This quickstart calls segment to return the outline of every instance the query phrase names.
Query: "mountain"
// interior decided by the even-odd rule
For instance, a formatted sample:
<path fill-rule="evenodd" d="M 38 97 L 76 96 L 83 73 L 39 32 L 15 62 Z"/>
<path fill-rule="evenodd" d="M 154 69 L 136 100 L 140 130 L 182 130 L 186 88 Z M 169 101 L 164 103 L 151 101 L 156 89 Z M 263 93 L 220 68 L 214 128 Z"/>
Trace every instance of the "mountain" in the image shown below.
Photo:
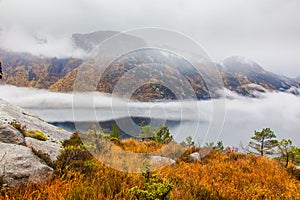
<path fill-rule="evenodd" d="M 66 76 L 69 72 L 81 65 L 82 61 L 81 59 L 73 58 L 62 58 L 64 59 L 42 57 L 34 56 L 30 54 L 26 53 L 10 52 L 0 49 L 0 61 L 2 62 L 3 72 L 4 72 L 3 81 L 8 84 L 25 87 L 42 88 L 47 89 L 61 78 Z"/>
<path fill-rule="evenodd" d="M 109 93 L 116 92 L 116 94 L 144 101 L 150 101 L 162 99 L 176 99 L 176 91 L 184 98 L 188 98 L 188 94 L 194 92 L 198 99 L 208 99 L 212 97 L 217 97 L 218 86 L 213 87 L 212 91 L 208 90 L 207 84 L 202 77 L 189 62 L 180 57 L 169 53 L 147 49 L 142 51 L 137 51 L 131 52 L 117 59 L 107 68 L 99 79 L 98 85 L 92 85 L 99 91 Z M 4 79 L 5 83 L 19 86 L 49 89 L 58 92 L 72 92 L 74 83 L 79 69 L 78 67 L 83 63 L 83 59 L 71 58 L 55 58 L 39 57 L 24 53 L 8 52 L 0 49 L 0 59 L 3 63 Z M 256 97 L 256 92 L 277 91 L 287 92 L 298 94 L 298 89 L 300 85 L 299 81 L 264 70 L 261 66 L 254 62 L 238 56 L 234 56 L 226 59 L 220 63 L 215 63 L 224 81 L 225 88 L 245 96 Z M 89 52 L 98 44 L 108 38 L 119 32 L 111 31 L 99 31 L 88 34 L 73 34 L 72 39 L 75 46 Z M 141 46 L 145 44 L 141 38 L 121 33 L 115 43 L 121 45 L 126 45 Z M 94 78 L 97 74 L 92 66 L 85 66 L 88 79 Z M 116 85 L 120 80 L 124 81 L 124 75 L 128 79 L 122 90 L 117 91 L 115 90 Z M 135 85 L 141 86 L 133 91 L 130 89 Z M 147 78 L 152 82 L 149 84 L 143 84 Z M 210 85 L 214 85 L 213 76 L 210 80 Z M 127 94 L 128 90 L 131 94 Z"/>
<path fill-rule="evenodd" d="M 175 95 L 172 91 L 160 84 L 159 78 L 161 73 L 163 73 L 162 78 L 166 77 L 172 86 L 178 85 L 179 79 L 177 71 L 186 79 L 191 86 L 191 88 L 181 88 L 177 87 L 181 94 L 192 92 L 190 89 L 194 89 L 197 99 L 209 99 L 211 94 L 208 90 L 206 83 L 202 77 L 191 65 L 180 58 L 175 56 L 167 56 L 164 54 L 149 50 L 143 53 L 139 52 L 131 53 L 117 60 L 106 69 L 105 72 L 99 82 L 97 89 L 99 91 L 108 93 L 112 93 L 115 86 L 125 73 L 144 63 L 148 63 L 139 73 L 141 77 L 144 72 L 146 79 L 148 74 L 152 74 L 153 78 L 158 84 L 150 84 L 142 86 L 132 93 L 132 98 L 133 98 L 145 101 L 156 99 L 176 99 Z M 216 63 L 224 81 L 224 86 L 228 89 L 242 95 L 247 96 L 255 97 L 257 92 L 276 91 L 291 92 L 289 93 L 299 94 L 294 88 L 299 88 L 300 84 L 296 81 L 290 78 L 272 73 L 265 70 L 258 64 L 241 57 L 231 57 L 226 59 L 221 63 Z M 65 87 L 76 78 L 77 69 L 75 69 L 49 88 L 54 91 L 63 91 L 65 92 L 72 91 L 72 87 Z M 132 77 L 132 81 L 127 81 L 127 87 L 130 88 L 132 84 L 142 85 L 142 82 L 138 82 L 141 78 Z M 159 65 L 172 67 L 176 70 L 163 70 L 159 68 Z M 123 88 L 125 89 L 122 91 L 129 91 L 131 90 Z M 118 94 L 121 95 L 129 96 L 125 94 Z"/>
<path fill-rule="evenodd" d="M 114 42 L 119 44 L 126 43 L 126 45 L 133 45 L 142 46 L 146 43 L 143 39 L 130 35 L 122 33 L 115 31 L 98 31 L 93 33 L 83 34 L 77 33 L 72 35 L 72 40 L 75 45 L 75 47 L 85 50 L 85 51 L 89 52 L 99 44 L 105 40 L 113 36 L 118 34 L 118 36 Z"/>
<path fill-rule="evenodd" d="M 265 70 L 259 65 L 252 61 L 246 59 L 242 57 L 234 56 L 236 57 L 231 57 L 224 60 L 221 65 L 223 66 L 224 73 L 223 78 L 227 89 L 231 90 L 243 95 L 252 95 L 254 90 L 264 92 L 264 90 L 275 91 L 289 91 L 292 87 L 299 88 L 300 84 L 296 81 L 290 78 L 272 73 Z"/>
<path fill-rule="evenodd" d="M 183 99 L 189 98 L 192 94 L 199 99 L 206 99 L 210 98 L 210 94 L 204 80 L 200 74 L 196 71 L 192 65 L 180 57 L 160 52 L 155 50 L 147 49 L 148 50 L 135 51 L 119 58 L 106 68 L 97 85 L 95 86 L 97 91 L 108 93 L 116 92 L 115 94 L 122 96 L 130 96 L 134 99 L 138 99 L 142 101 L 146 101 L 168 99 L 177 99 L 176 95 L 181 95 Z M 59 91 L 68 92 L 73 91 L 72 85 L 66 86 L 75 79 L 78 71 L 78 69 L 73 70 L 49 88 L 53 91 Z M 84 72 L 87 77 L 92 77 L 95 72 L 91 70 L 94 68 L 88 66 Z M 126 76 L 126 84 L 122 84 L 122 90 L 114 91 L 116 85 L 120 80 L 124 81 Z M 130 90 L 136 85 L 141 86 L 133 91 Z"/>
<path fill-rule="evenodd" d="M 299 83 L 300 83 L 300 76 L 299 76 L 294 79 L 294 80 Z"/>

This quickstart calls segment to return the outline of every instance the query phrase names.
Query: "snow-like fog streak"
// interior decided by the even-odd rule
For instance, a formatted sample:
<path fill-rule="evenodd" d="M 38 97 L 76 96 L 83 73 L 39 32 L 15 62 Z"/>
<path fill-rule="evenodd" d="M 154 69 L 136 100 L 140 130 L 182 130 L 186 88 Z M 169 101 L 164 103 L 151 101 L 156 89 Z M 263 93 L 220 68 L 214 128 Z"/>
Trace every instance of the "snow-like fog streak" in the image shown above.
<path fill-rule="evenodd" d="M 300 127 L 300 97 L 286 93 L 268 93 L 260 94 L 260 98 L 255 99 L 240 96 L 227 90 L 226 111 L 226 116 L 222 133 L 220 139 L 227 145 L 232 145 L 239 146 L 240 143 L 247 144 L 254 130 L 261 130 L 262 128 L 269 127 L 275 132 L 279 139 L 288 138 L 292 139 L 295 145 L 300 145 L 300 139 L 299 135 Z M 189 130 L 190 124 L 195 122 L 200 124 L 200 131 L 205 130 L 210 122 L 213 110 L 213 106 L 212 101 L 182 102 L 164 102 L 154 103 L 128 102 L 124 99 L 113 97 L 111 95 L 100 93 L 91 94 L 86 98 L 94 98 L 97 117 L 98 120 L 103 121 L 129 116 L 146 117 L 173 120 L 180 120 L 186 129 L 185 133 L 178 138 L 183 139 L 190 135 Z M 53 93 L 46 90 L 41 90 L 25 88 L 20 88 L 12 86 L 0 86 L 0 97 L 11 103 L 28 109 L 36 113 L 47 121 L 73 121 L 72 102 L 73 94 Z M 90 109 L 83 100 L 76 108 L 82 110 L 82 115 L 76 118 L 77 121 L 93 121 L 95 117 L 84 114 L 86 110 Z M 115 109 L 112 115 L 112 105 Z M 203 140 L 199 136 L 198 141 Z M 194 106 L 198 106 L 198 110 Z"/>

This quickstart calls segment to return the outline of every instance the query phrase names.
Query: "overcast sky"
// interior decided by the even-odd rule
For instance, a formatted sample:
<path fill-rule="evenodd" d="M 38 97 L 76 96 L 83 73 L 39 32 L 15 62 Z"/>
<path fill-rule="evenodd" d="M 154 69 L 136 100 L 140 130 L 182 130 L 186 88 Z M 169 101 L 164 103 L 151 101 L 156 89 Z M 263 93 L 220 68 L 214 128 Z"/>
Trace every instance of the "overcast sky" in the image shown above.
<path fill-rule="evenodd" d="M 41 53 L 53 56 L 63 56 L 80 54 L 80 52 L 74 52 L 68 38 L 75 32 L 85 33 L 100 30 L 114 30 L 123 31 L 140 27 L 159 27 L 177 30 L 195 39 L 207 52 L 213 60 L 220 61 L 229 56 L 238 55 L 244 56 L 257 62 L 268 70 L 293 77 L 300 76 L 300 0 L 294 0 L 42 0 L 0 0 L 0 47 L 13 50 L 28 51 L 37 54 Z M 47 44 L 37 43 L 35 39 L 47 39 Z"/>

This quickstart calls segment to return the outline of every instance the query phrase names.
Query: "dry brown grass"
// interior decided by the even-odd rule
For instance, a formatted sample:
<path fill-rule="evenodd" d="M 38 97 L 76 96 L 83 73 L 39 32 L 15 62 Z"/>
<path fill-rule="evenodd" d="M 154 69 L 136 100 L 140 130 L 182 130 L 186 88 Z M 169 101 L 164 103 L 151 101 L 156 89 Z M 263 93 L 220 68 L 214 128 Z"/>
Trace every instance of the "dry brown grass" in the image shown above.
<path fill-rule="evenodd" d="M 171 199 L 256 199 L 300 199 L 300 183 L 289 175 L 283 167 L 275 161 L 268 158 L 242 154 L 232 151 L 222 152 L 215 150 L 205 157 L 202 162 L 190 163 L 180 162 L 173 166 L 166 167 L 155 172 L 164 180 L 166 180 L 174 186 L 171 192 Z M 143 187 L 143 176 L 138 173 L 131 173 L 121 172 L 110 168 L 100 163 L 95 163 L 96 170 L 89 174 L 85 174 L 78 172 L 70 171 L 62 176 L 58 176 L 52 181 L 48 183 L 40 185 L 31 185 L 14 190 L 9 190 L 2 193 L 1 199 L 6 199 L 17 200 L 45 199 L 53 200 L 60 199 L 118 199 L 125 200 L 136 199 L 133 195 L 128 193 L 129 189 L 135 186 Z M 123 148 L 127 150 L 132 150 L 140 152 L 153 148 L 154 150 L 159 146 L 149 142 L 139 142 L 131 140 L 122 141 Z M 148 145 L 153 144 L 153 146 Z"/>

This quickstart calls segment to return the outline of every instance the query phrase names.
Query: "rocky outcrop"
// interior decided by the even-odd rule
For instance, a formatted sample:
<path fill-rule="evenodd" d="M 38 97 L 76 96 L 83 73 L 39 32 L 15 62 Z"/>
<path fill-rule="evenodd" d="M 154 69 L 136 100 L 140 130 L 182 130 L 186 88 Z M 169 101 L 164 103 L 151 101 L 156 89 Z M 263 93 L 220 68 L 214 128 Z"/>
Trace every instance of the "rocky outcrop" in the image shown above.
<path fill-rule="evenodd" d="M 0 174 L 1 182 L 6 184 L 10 187 L 15 187 L 21 185 L 27 184 L 30 182 L 36 183 L 44 181 L 50 180 L 53 175 L 53 169 L 48 166 L 39 158 L 33 153 L 31 149 L 21 145 L 11 144 L 4 143 L 0 142 Z"/>
<path fill-rule="evenodd" d="M 60 153 L 61 141 L 71 138 L 71 133 L 49 124 L 44 121 L 34 114 L 26 111 L 21 108 L 12 105 L 0 99 L 0 184 L 4 183 L 10 186 L 18 186 L 30 182 L 37 182 L 49 180 L 53 173 L 53 169 L 47 165 L 56 161 L 57 157 Z M 26 130 L 38 131 L 46 137 L 45 141 L 33 136 L 27 137 Z M 20 125 L 20 128 L 10 123 L 13 122 Z"/>
<path fill-rule="evenodd" d="M 4 127 L 9 127 L 7 124 L 13 122 L 17 122 L 26 127 L 27 130 L 40 130 L 48 139 L 45 141 L 41 141 L 33 138 L 25 137 L 25 146 L 32 148 L 43 153 L 48 154 L 52 161 L 55 161 L 57 156 L 59 155 L 59 150 L 61 147 L 61 141 L 65 140 L 70 138 L 71 135 L 72 134 L 55 126 L 49 124 L 44 121 L 34 114 L 24 110 L 24 109 L 11 105 L 4 101 L 0 99 L 0 124 L 6 124 Z M 0 142 L 12 141 L 8 138 L 14 137 L 11 135 L 12 131 L 8 132 L 3 132 L 7 134 L 1 134 L 0 138 L 4 138 Z M 13 143 L 17 142 L 17 140 L 14 142 L 8 142 Z M 15 129 L 11 129 L 15 131 Z"/>

